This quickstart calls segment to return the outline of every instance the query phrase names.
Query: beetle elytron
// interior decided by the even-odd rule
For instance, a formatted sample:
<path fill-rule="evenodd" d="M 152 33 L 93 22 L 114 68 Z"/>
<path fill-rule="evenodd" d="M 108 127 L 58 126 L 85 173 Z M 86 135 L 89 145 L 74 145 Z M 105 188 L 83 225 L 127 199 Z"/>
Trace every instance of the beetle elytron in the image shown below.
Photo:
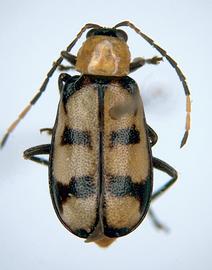
<path fill-rule="evenodd" d="M 60 100 L 55 124 L 53 129 L 42 129 L 52 134 L 52 144 L 41 145 L 27 149 L 24 153 L 24 157 L 49 166 L 49 180 L 51 196 L 55 210 L 59 219 L 66 228 L 78 237 L 85 238 L 87 242 L 94 242 L 103 247 L 110 245 L 116 238 L 126 235 L 135 229 L 143 220 L 149 209 L 150 201 L 154 199 L 174 183 L 177 178 L 177 172 L 166 163 L 152 156 L 151 148 L 157 141 L 157 134 L 147 125 L 137 83 L 127 75 L 146 64 L 158 64 L 163 57 L 154 57 L 150 59 L 136 58 L 131 62 L 129 49 L 127 45 L 127 34 L 118 28 L 122 26 L 128 26 L 134 30 L 159 52 L 173 67 L 182 82 L 187 100 L 187 107 L 186 130 L 180 146 L 186 143 L 190 127 L 190 93 L 184 76 L 174 60 L 159 46 L 130 22 L 124 21 L 111 28 L 105 28 L 95 24 L 86 24 L 67 48 L 52 66 L 38 92 L 12 125 L 8 129 L 0 145 L 4 145 L 9 135 L 29 110 L 37 101 L 48 84 L 49 79 L 57 68 L 65 70 L 72 68 L 79 71 L 81 75 L 73 76 L 63 72 L 59 77 Z M 153 168 L 163 171 L 172 178 L 157 191 L 152 194 L 153 180 Z M 70 53 L 71 49 L 82 35 L 88 29 L 86 40 L 76 56 Z M 71 64 L 70 68 L 61 64 L 64 58 Z M 49 154 L 49 162 L 37 155 Z M 156 225 L 160 225 L 150 211 Z"/>

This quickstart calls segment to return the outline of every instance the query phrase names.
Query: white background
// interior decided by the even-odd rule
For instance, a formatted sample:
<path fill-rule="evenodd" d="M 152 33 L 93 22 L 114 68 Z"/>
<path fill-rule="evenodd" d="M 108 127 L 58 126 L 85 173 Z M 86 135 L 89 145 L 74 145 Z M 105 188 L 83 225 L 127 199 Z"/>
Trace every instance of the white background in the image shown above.
<path fill-rule="evenodd" d="M 42 1 L 7 0 L 0 2 L 0 57 L 1 61 L 0 136 L 6 129 L 35 93 L 52 63 L 66 47 L 85 23 L 91 22 L 110 27 L 123 20 L 127 19 L 132 21 L 166 50 L 178 63 L 186 75 L 192 95 L 192 129 L 187 145 L 180 151 L 179 146 L 184 131 L 185 115 L 185 99 L 182 86 L 172 67 L 166 61 L 155 67 L 144 67 L 131 75 L 139 84 L 145 105 L 147 121 L 159 134 L 159 143 L 153 148 L 154 155 L 168 162 L 179 171 L 179 180 L 171 189 L 153 204 L 153 208 L 162 221 L 170 228 L 170 233 L 158 232 L 152 225 L 148 217 L 132 234 L 118 240 L 106 250 L 101 249 L 94 244 L 86 244 L 80 239 L 69 233 L 58 221 L 51 204 L 48 188 L 48 175 L 46 167 L 22 159 L 22 152 L 29 147 L 49 142 L 50 138 L 46 134 L 39 135 L 40 128 L 53 126 L 59 97 L 57 87 L 57 72 L 42 97 L 10 137 L 7 144 L 0 154 L 0 270 L 49 269 L 82 269 L 91 270 L 122 269 L 154 269 L 207 270 L 212 269 L 212 237 L 211 230 L 212 226 L 211 209 L 212 205 L 211 136 L 211 86 L 211 25 L 212 1 L 163 0 L 157 1 L 110 1 L 67 1 L 63 0 L 57 1 L 50 0 Z M 124 28 L 129 34 L 129 44 L 133 57 L 140 56 L 151 57 L 159 54 L 130 29 Z M 162 184 L 168 179 L 165 174 L 155 174 L 155 186 Z"/>

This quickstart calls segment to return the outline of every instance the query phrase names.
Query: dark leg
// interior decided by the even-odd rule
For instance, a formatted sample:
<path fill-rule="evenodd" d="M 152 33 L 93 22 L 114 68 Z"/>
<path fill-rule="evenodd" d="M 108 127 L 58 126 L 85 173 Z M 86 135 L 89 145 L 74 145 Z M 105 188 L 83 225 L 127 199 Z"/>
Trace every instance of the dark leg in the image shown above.
<path fill-rule="evenodd" d="M 58 70 L 61 71 L 75 70 L 75 66 L 69 65 L 65 65 L 62 64 L 58 65 Z"/>
<path fill-rule="evenodd" d="M 153 157 L 153 167 L 168 174 L 171 178 L 171 179 L 155 192 L 154 192 L 152 196 L 151 201 L 153 201 L 160 195 L 168 189 L 177 179 L 177 171 L 169 165 L 163 161 L 157 158 Z M 161 223 L 157 218 L 153 211 L 150 208 L 149 213 L 149 214 L 153 223 L 158 229 L 162 229 L 166 231 L 168 231 L 168 228 Z"/>
<path fill-rule="evenodd" d="M 41 164 L 46 165 L 48 166 L 49 162 L 48 160 L 38 157 L 35 156 L 38 155 L 45 155 L 43 154 L 49 155 L 50 153 L 51 145 L 49 144 L 45 144 L 43 145 L 39 145 L 28 149 L 24 151 L 23 155 L 25 159 L 29 159 L 36 162 Z"/>
<path fill-rule="evenodd" d="M 150 217 L 153 224 L 157 229 L 162 230 L 165 232 L 169 232 L 169 228 L 167 226 L 162 223 L 161 222 L 157 217 L 151 207 L 148 212 L 149 216 Z"/>
<path fill-rule="evenodd" d="M 52 135 L 52 133 L 53 129 L 51 128 L 42 128 L 41 130 L 40 128 L 40 133 L 45 132 L 47 132 L 48 135 Z"/>
<path fill-rule="evenodd" d="M 9 136 L 16 127 L 18 124 L 25 116 L 31 108 L 38 100 L 44 91 L 45 91 L 49 81 L 51 77 L 54 73 L 57 68 L 62 62 L 64 58 L 62 57 L 64 56 L 60 56 L 53 64 L 53 65 L 46 75 L 46 76 L 38 91 L 21 113 L 19 114 L 17 118 L 8 128 L 0 142 L 0 148 L 2 148 L 5 144 Z M 80 38 L 85 31 L 91 28 L 100 28 L 100 26 L 95 24 L 87 23 L 89 24 L 84 25 L 84 26 L 80 31 L 72 42 L 67 46 L 66 51 L 67 53 L 70 52 L 73 47 Z"/>
<path fill-rule="evenodd" d="M 77 57 L 74 55 L 73 55 L 66 51 L 62 51 L 61 54 L 61 56 L 74 66 L 76 65 Z"/>
<path fill-rule="evenodd" d="M 145 65 L 146 64 L 159 64 L 161 60 L 162 62 L 162 57 L 158 57 L 156 56 L 149 59 L 145 59 L 140 57 L 135 58 L 130 64 L 130 72 L 134 72 L 135 71 L 139 68 Z"/>
<path fill-rule="evenodd" d="M 61 65 L 63 64 L 58 65 L 58 69 L 61 71 L 66 71 L 71 69 L 75 69 L 76 61 L 77 60 L 76 56 L 75 56 L 71 54 L 66 51 L 62 51 L 61 54 L 61 56 L 65 59 L 70 63 L 73 65 Z"/>
<path fill-rule="evenodd" d="M 68 74 L 66 73 L 61 73 L 58 79 L 58 85 L 60 93 L 61 93 L 61 92 L 66 81 L 72 77 Z"/>
<path fill-rule="evenodd" d="M 151 147 L 155 145 L 157 143 L 158 137 L 155 131 L 148 125 L 147 124 L 148 135 L 150 139 L 150 143 Z"/>
<path fill-rule="evenodd" d="M 174 183 L 177 179 L 178 175 L 176 170 L 169 165 L 163 161 L 157 158 L 153 157 L 153 167 L 168 174 L 171 178 L 171 179 L 155 192 L 153 193 L 152 198 L 152 202 L 155 199 L 164 192 L 172 185 L 174 184 Z"/>
<path fill-rule="evenodd" d="M 61 71 L 66 71 L 71 70 L 69 69 L 75 70 L 75 66 L 71 66 L 65 65 L 60 64 L 59 66 L 58 64 L 58 70 Z"/>

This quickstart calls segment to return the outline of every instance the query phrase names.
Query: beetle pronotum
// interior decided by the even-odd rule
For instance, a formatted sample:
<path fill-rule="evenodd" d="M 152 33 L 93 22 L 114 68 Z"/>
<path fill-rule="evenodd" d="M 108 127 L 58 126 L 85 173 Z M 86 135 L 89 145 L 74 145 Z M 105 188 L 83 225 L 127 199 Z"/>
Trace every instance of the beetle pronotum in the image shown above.
<path fill-rule="evenodd" d="M 175 61 L 158 45 L 129 21 L 124 21 L 111 28 L 105 28 L 95 24 L 86 24 L 67 48 L 53 64 L 38 92 L 14 122 L 10 125 L 1 142 L 1 147 L 4 145 L 9 135 L 40 97 L 45 90 L 50 78 L 57 68 L 64 70 L 71 68 L 76 70 L 81 74 L 73 76 L 66 73 L 60 73 L 59 82 L 60 100 L 55 124 L 53 129 L 41 129 L 53 135 L 51 144 L 39 145 L 24 151 L 24 157 L 48 166 L 50 190 L 53 204 L 58 217 L 65 227 L 74 234 L 87 240 L 85 242 L 93 242 L 103 247 L 110 245 L 118 237 L 123 236 L 131 232 L 142 222 L 148 211 L 156 226 L 161 226 L 149 208 L 150 203 L 175 182 L 177 178 L 177 172 L 169 165 L 163 161 L 152 156 L 151 148 L 157 141 L 157 136 L 153 129 L 146 123 L 142 102 L 137 84 L 128 74 L 147 64 L 158 64 L 163 57 L 154 57 L 150 59 L 136 58 L 131 62 L 129 49 L 127 45 L 127 34 L 118 28 L 124 26 L 130 27 L 158 51 L 173 67 L 182 83 L 186 97 L 186 129 L 181 144 L 181 148 L 186 142 L 190 127 L 190 114 L 191 108 L 190 95 L 185 77 Z M 152 193 L 153 181 L 153 168 L 163 171 L 172 178 L 158 190 Z M 86 40 L 78 52 L 77 56 L 70 53 L 71 50 L 81 36 L 89 29 Z M 61 64 L 64 58 L 72 65 L 67 67 Z M 49 160 L 43 159 L 38 155 L 49 154 Z"/>

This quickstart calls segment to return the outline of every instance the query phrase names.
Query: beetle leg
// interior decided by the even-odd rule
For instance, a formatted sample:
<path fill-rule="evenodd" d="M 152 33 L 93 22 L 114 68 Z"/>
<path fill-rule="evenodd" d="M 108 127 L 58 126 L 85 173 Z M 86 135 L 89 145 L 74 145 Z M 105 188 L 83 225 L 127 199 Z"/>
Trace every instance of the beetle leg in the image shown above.
<path fill-rule="evenodd" d="M 59 71 L 66 71 L 71 70 L 69 69 L 75 70 L 75 66 L 71 65 L 66 65 L 60 64 L 57 66 Z M 54 61 L 53 64 L 54 66 Z"/>
<path fill-rule="evenodd" d="M 146 64 L 158 64 L 164 59 L 161 57 L 154 56 L 154 57 L 147 59 L 141 58 L 143 57 L 138 57 L 134 59 L 133 60 L 130 64 L 130 73 L 135 71 L 139 68 L 145 65 Z"/>
<path fill-rule="evenodd" d="M 170 177 L 171 175 L 171 179 L 155 192 L 153 194 L 151 198 L 151 201 L 155 201 L 153 200 L 155 199 L 165 191 L 177 180 L 177 171 L 169 165 L 163 161 L 157 158 L 153 157 L 153 167 L 168 174 Z M 167 232 L 169 231 L 169 229 L 159 221 L 154 212 L 150 208 L 149 212 L 148 212 L 153 223 L 158 229 L 161 229 Z M 149 126 L 148 127 L 149 129 Z"/>
<path fill-rule="evenodd" d="M 71 54 L 66 51 L 62 51 L 61 54 L 62 57 L 72 64 L 73 65 L 61 65 L 63 64 L 58 65 L 58 69 L 61 71 L 66 71 L 72 69 L 74 70 L 75 68 L 76 62 L 76 58 L 77 60 L 76 56 L 75 56 Z"/>
<path fill-rule="evenodd" d="M 157 142 L 158 138 L 158 137 L 155 131 L 148 125 L 147 124 L 148 135 L 150 139 L 150 144 L 152 148 Z"/>
<path fill-rule="evenodd" d="M 41 96 L 44 91 L 45 91 L 49 81 L 52 76 L 57 68 L 62 62 L 64 58 L 62 57 L 64 56 L 60 56 L 53 64 L 52 66 L 46 75 L 46 76 L 38 91 L 34 96 L 29 103 L 24 109 L 18 116 L 16 120 L 10 125 L 0 141 L 0 148 L 2 148 L 5 144 L 8 139 L 9 136 L 17 126 L 19 123 L 25 116 L 31 108 L 38 100 Z M 83 27 L 72 42 L 68 45 L 65 52 L 67 53 L 71 51 L 71 50 L 80 38 L 85 31 L 91 28 L 101 28 L 99 25 L 95 24 L 88 23 L 83 26 Z"/>
<path fill-rule="evenodd" d="M 48 135 L 52 135 L 53 129 L 51 128 L 42 128 L 41 130 L 40 128 L 40 133 L 45 132 L 47 132 Z"/>
<path fill-rule="evenodd" d="M 57 67 L 59 71 L 66 71 L 72 69 L 74 70 L 75 68 L 77 58 L 76 56 L 71 54 L 66 51 L 62 51 L 61 54 L 61 56 L 65 59 L 70 63 L 71 63 L 71 65 L 67 65 L 59 64 Z M 53 66 L 55 63 L 54 61 Z"/>
<path fill-rule="evenodd" d="M 48 160 L 35 156 L 37 155 L 41 155 L 45 154 L 49 155 L 50 153 L 51 145 L 49 144 L 45 144 L 43 145 L 39 145 L 28 149 L 24 151 L 23 155 L 25 159 L 29 159 L 36 162 L 41 164 L 46 165 L 48 166 L 49 162 Z"/>
<path fill-rule="evenodd" d="M 58 70 L 61 71 L 66 71 L 71 70 L 69 69 L 75 70 L 75 66 L 71 65 L 64 65 L 60 64 L 58 67 Z"/>
<path fill-rule="evenodd" d="M 71 75 L 70 75 L 66 73 L 61 73 L 58 79 L 58 85 L 60 93 L 61 93 L 61 92 L 63 88 L 64 83 L 70 78 L 71 78 Z"/>
<path fill-rule="evenodd" d="M 66 51 L 62 51 L 61 54 L 62 57 L 72 64 L 72 66 L 75 66 L 76 65 L 77 57 L 74 55 L 73 55 Z"/>
<path fill-rule="evenodd" d="M 152 222 L 157 229 L 162 230 L 165 232 L 169 232 L 169 228 L 165 225 L 162 223 L 161 222 L 157 217 L 152 209 L 150 208 L 148 212 L 149 216 L 150 217 Z"/>
<path fill-rule="evenodd" d="M 171 175 L 171 179 L 160 188 L 156 191 L 153 194 L 151 199 L 152 201 L 154 200 L 160 195 L 167 190 L 170 186 L 174 184 L 174 183 L 177 179 L 178 175 L 177 176 L 177 171 L 165 162 L 157 158 L 153 157 L 153 167 L 168 174 L 170 177 Z"/>

